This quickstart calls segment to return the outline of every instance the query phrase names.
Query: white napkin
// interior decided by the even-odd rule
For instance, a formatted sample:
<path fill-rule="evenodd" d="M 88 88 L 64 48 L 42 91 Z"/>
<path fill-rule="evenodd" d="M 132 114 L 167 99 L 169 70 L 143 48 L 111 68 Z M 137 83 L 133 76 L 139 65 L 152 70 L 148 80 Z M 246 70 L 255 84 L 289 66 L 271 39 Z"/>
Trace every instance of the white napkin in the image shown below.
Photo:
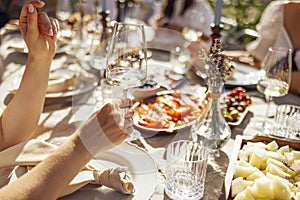
<path fill-rule="evenodd" d="M 135 192 L 135 189 L 130 177 L 127 173 L 127 167 L 118 167 L 114 169 L 113 168 L 105 170 L 101 172 L 95 170 L 93 174 L 95 178 L 95 182 L 96 184 L 100 184 L 108 187 L 116 189 L 116 190 L 125 194 L 131 194 Z"/>

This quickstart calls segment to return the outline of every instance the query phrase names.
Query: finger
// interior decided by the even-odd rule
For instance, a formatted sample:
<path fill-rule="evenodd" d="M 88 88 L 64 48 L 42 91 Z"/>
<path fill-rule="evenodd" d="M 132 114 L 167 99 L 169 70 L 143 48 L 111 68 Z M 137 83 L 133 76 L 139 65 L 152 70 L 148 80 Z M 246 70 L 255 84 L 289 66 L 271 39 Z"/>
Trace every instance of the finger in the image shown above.
<path fill-rule="evenodd" d="M 57 39 L 58 31 L 59 33 L 59 28 L 58 21 L 55 19 L 51 17 L 50 16 L 50 20 L 52 27 L 53 32 L 53 36 L 56 40 Z"/>
<path fill-rule="evenodd" d="M 119 126 L 121 126 L 121 122 L 122 122 L 120 113 L 115 113 L 114 116 L 115 123 Z"/>
<path fill-rule="evenodd" d="M 129 136 L 132 134 L 133 134 L 134 130 L 135 129 L 131 126 L 132 127 L 127 127 L 126 132 Z"/>
<path fill-rule="evenodd" d="M 58 20 L 53 18 L 53 22 L 54 22 L 57 28 L 57 35 L 60 30 L 60 25 Z"/>
<path fill-rule="evenodd" d="M 134 114 L 134 111 L 131 109 L 130 109 L 126 112 L 125 117 L 126 118 L 132 118 Z"/>
<path fill-rule="evenodd" d="M 134 131 L 133 122 L 132 118 L 127 118 L 129 119 L 125 119 L 124 130 L 127 134 L 130 134 Z"/>
<path fill-rule="evenodd" d="M 39 27 L 40 27 L 41 32 L 42 32 L 48 35 L 48 36 L 52 36 L 54 35 L 53 30 L 53 28 L 50 20 L 48 16 L 45 12 L 42 12 L 38 14 Z"/>
<path fill-rule="evenodd" d="M 36 1 L 32 1 L 26 2 L 22 8 L 19 19 L 20 29 L 20 30 L 23 35 L 27 32 L 29 28 L 37 28 L 36 23 L 36 8 L 42 8 L 45 4 L 45 3 L 41 1 L 35 0 Z"/>
<path fill-rule="evenodd" d="M 128 108 L 132 106 L 132 100 L 128 98 L 124 99 L 122 99 L 119 106 L 121 109 Z"/>

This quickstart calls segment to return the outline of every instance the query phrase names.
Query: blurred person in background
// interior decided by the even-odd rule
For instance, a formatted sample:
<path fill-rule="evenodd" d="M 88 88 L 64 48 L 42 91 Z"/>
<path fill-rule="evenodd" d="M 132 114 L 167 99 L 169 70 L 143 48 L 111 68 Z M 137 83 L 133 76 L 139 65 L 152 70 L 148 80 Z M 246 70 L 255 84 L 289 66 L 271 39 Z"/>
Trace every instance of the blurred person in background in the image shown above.
<path fill-rule="evenodd" d="M 9 18 L 8 14 L 6 10 L 6 6 L 7 4 L 6 0 L 2 0 L 0 3 L 0 28 L 4 26 L 9 20 Z"/>
<path fill-rule="evenodd" d="M 156 27 L 163 27 L 167 28 L 181 32 L 185 28 L 191 29 L 202 32 L 201 39 L 207 41 L 212 33 L 210 26 L 214 19 L 214 14 L 209 4 L 206 0 L 162 0 L 161 9 L 152 16 L 149 20 L 149 24 Z"/>
<path fill-rule="evenodd" d="M 271 2 L 266 8 L 263 13 L 260 20 L 256 28 L 260 36 L 255 40 L 246 45 L 246 52 L 241 52 L 229 51 L 225 53 L 232 56 L 239 61 L 245 61 L 254 67 L 260 69 L 265 58 L 267 54 L 269 47 L 278 48 L 289 48 L 293 50 L 292 81 L 291 79 L 290 91 L 297 94 L 300 94 L 300 36 L 300 26 L 299 22 L 300 16 L 300 0 L 277 0 Z"/>

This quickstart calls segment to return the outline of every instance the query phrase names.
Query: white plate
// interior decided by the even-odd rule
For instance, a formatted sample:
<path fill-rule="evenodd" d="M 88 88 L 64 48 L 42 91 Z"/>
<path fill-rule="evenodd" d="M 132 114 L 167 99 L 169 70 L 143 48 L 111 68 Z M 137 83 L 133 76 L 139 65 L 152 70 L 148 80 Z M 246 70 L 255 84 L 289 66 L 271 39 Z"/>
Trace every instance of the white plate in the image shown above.
<path fill-rule="evenodd" d="M 133 195 L 125 195 L 121 193 L 114 190 L 108 188 L 104 189 L 98 189 L 80 190 L 75 193 L 64 198 L 61 199 L 66 200 L 78 200 L 84 199 L 103 200 L 114 200 L 123 199 L 144 200 L 149 199 L 154 192 L 156 186 L 158 182 L 157 172 L 157 168 L 155 163 L 151 156 L 144 151 L 134 146 L 127 143 L 122 143 L 122 144 L 96 156 L 96 160 L 91 161 L 97 169 L 106 169 L 112 167 L 123 166 L 127 166 L 134 183 L 136 191 Z"/>
<path fill-rule="evenodd" d="M 147 78 L 148 80 L 152 80 L 158 83 L 158 85 L 162 86 L 168 89 L 173 89 L 175 88 L 182 83 L 185 79 L 184 75 L 175 73 L 175 72 L 170 71 L 171 65 L 170 67 L 170 63 L 166 62 L 156 62 L 152 60 L 149 60 L 148 66 L 147 69 Z"/>
<path fill-rule="evenodd" d="M 70 73 L 72 74 L 76 73 L 76 77 L 75 80 L 74 87 L 70 87 L 67 89 L 63 91 L 59 92 L 54 92 L 48 93 L 46 94 L 46 98 L 61 98 L 74 96 L 82 94 L 87 92 L 90 91 L 96 87 L 95 84 L 97 82 L 97 78 L 95 75 L 89 74 L 88 73 L 81 70 L 79 72 L 75 72 L 71 70 L 67 69 L 57 69 L 66 73 Z M 12 82 L 12 86 L 9 87 L 11 91 L 16 90 L 19 86 L 22 76 L 22 70 L 20 70 L 17 75 L 13 78 Z"/>
<path fill-rule="evenodd" d="M 233 62 L 235 69 L 233 76 L 231 79 L 226 80 L 225 84 L 227 85 L 236 86 L 247 86 L 256 85 L 260 79 L 262 75 L 262 72 L 259 70 L 253 67 L 248 66 L 248 65 L 235 62 Z"/>
<path fill-rule="evenodd" d="M 96 87 L 95 84 L 97 80 L 97 79 L 95 76 L 91 75 L 86 76 L 81 74 L 76 77 L 75 86 L 65 91 L 52 93 L 48 93 L 46 94 L 46 98 L 61 98 L 79 95 L 87 92 L 90 91 Z"/>
<path fill-rule="evenodd" d="M 14 38 L 13 41 L 14 42 L 11 42 L 9 47 L 8 48 L 16 51 L 17 52 L 26 54 L 28 53 L 28 49 L 25 42 L 24 41 L 21 37 Z M 72 49 L 72 45 L 70 44 L 61 44 L 63 45 L 58 45 L 56 50 L 56 54 L 65 53 L 66 53 Z"/>

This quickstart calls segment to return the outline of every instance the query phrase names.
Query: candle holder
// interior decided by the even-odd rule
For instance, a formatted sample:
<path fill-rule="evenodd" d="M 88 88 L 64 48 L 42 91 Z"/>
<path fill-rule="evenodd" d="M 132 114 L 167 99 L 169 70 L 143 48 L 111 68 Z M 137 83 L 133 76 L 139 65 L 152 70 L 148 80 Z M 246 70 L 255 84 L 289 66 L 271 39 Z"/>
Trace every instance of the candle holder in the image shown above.
<path fill-rule="evenodd" d="M 212 33 L 211 35 L 212 41 L 215 41 L 215 39 L 220 39 L 221 37 L 221 31 L 223 30 L 224 26 L 223 24 L 215 25 L 217 24 L 212 23 L 211 26 Z"/>
<path fill-rule="evenodd" d="M 124 10 L 125 6 L 125 0 L 118 0 L 116 1 L 117 9 L 117 16 L 116 21 L 119 22 L 123 21 Z"/>
<path fill-rule="evenodd" d="M 104 10 L 100 12 L 102 27 L 103 27 L 101 36 L 100 41 L 102 42 L 108 38 L 108 22 L 110 21 L 109 17 L 110 11 L 108 10 Z"/>

